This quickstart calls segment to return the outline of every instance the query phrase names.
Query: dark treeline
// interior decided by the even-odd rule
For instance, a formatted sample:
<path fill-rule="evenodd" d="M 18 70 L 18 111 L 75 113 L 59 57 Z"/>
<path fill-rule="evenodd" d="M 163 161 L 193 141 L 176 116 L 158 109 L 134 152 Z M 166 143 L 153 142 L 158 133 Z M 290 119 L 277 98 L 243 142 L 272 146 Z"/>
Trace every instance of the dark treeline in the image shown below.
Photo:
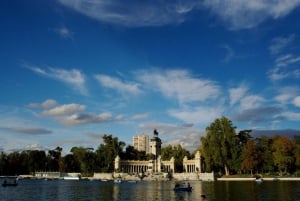
<path fill-rule="evenodd" d="M 300 166 L 300 138 L 296 136 L 293 140 L 283 136 L 277 135 L 270 137 L 263 136 L 258 138 L 252 138 L 251 134 L 251 130 L 243 130 L 236 133 L 236 128 L 229 119 L 222 117 L 223 118 L 217 119 L 206 128 L 206 135 L 200 138 L 201 145 L 193 154 L 179 145 L 168 145 L 162 148 L 161 156 L 163 160 L 170 160 L 173 156 L 175 160 L 175 172 L 183 172 L 183 159 L 186 155 L 190 159 L 194 157 L 194 153 L 200 149 L 203 163 L 202 171 L 219 173 L 228 175 L 233 174 L 279 173 L 280 175 L 287 174 L 296 173 Z M 153 158 L 151 154 L 135 150 L 131 145 L 126 146 L 125 142 L 119 140 L 118 138 L 111 135 L 103 135 L 103 144 L 100 144 L 96 150 L 91 148 L 79 147 L 73 147 L 68 155 L 62 156 L 62 148 L 58 147 L 47 152 L 42 150 L 26 150 L 19 152 L 6 153 L 2 152 L 0 158 L 0 175 L 11 175 L 32 174 L 37 171 L 79 172 L 84 176 L 92 176 L 94 172 L 114 172 L 114 159 L 118 154 L 122 160 L 149 160 Z"/>
<path fill-rule="evenodd" d="M 62 156 L 62 148 L 58 147 L 47 152 L 42 150 L 27 150 L 20 152 L 14 152 L 7 154 L 3 152 L 1 153 L 0 162 L 0 175 L 13 175 L 32 174 L 37 171 L 81 172 L 83 176 L 92 176 L 94 172 L 114 172 L 114 158 L 118 155 L 124 160 L 150 160 L 153 156 L 142 151 L 138 151 L 131 145 L 126 146 L 124 142 L 119 140 L 118 138 L 111 135 L 103 135 L 103 143 L 98 146 L 97 150 L 93 150 L 92 148 L 78 147 L 73 147 L 68 155 Z M 177 163 L 179 158 L 183 159 L 184 155 L 189 155 L 188 151 L 184 149 L 179 145 L 175 147 L 169 146 L 167 148 L 163 148 L 162 153 L 168 153 L 168 155 L 162 154 L 164 159 L 173 156 L 177 158 L 176 161 L 175 169 L 179 171 L 182 170 L 182 164 Z M 173 152 L 170 155 L 169 151 Z"/>

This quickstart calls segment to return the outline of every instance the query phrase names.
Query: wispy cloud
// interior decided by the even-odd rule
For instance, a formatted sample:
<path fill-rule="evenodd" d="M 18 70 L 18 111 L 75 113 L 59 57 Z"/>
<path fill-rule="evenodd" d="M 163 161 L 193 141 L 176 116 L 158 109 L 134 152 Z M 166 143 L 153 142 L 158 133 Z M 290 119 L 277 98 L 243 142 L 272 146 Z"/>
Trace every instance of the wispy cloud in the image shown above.
<path fill-rule="evenodd" d="M 214 14 L 218 16 L 228 24 L 230 28 L 234 30 L 241 29 L 245 29 L 252 28 L 269 19 L 276 19 L 284 17 L 287 15 L 300 5 L 300 0 L 286 0 L 280 1 L 282 0 L 269 1 L 253 0 L 249 1 L 245 0 L 229 0 L 225 1 L 221 0 L 204 0 L 203 5 L 211 10 Z"/>
<path fill-rule="evenodd" d="M 72 31 L 65 26 L 60 26 L 62 27 L 56 28 L 54 29 L 55 33 L 57 33 L 60 37 L 65 38 L 72 38 L 73 33 L 72 32 Z"/>
<path fill-rule="evenodd" d="M 234 105 L 235 104 L 243 98 L 248 90 L 248 87 L 243 84 L 241 86 L 234 88 L 230 88 L 229 91 L 230 105 Z"/>
<path fill-rule="evenodd" d="M 66 104 L 58 106 L 48 110 L 44 110 L 42 113 L 43 115 L 54 116 L 61 116 L 73 114 L 80 112 L 86 109 L 84 105 L 77 104 L 71 103 L 73 104 Z"/>
<path fill-rule="evenodd" d="M 174 109 L 168 110 L 169 115 L 178 119 L 184 122 L 189 122 L 187 123 L 206 125 L 211 122 L 212 122 L 217 118 L 218 118 L 223 115 L 224 109 L 222 106 L 214 107 L 206 107 L 202 106 L 204 107 L 196 107 L 186 108 Z"/>
<path fill-rule="evenodd" d="M 293 34 L 290 35 L 286 37 L 276 37 L 271 40 L 271 45 L 270 43 L 269 49 L 272 55 L 273 54 L 277 54 L 281 52 L 292 43 L 295 39 L 295 35 Z"/>
<path fill-rule="evenodd" d="M 53 132 L 49 130 L 48 129 L 32 127 L 0 127 L 0 129 L 2 129 L 18 133 L 21 133 L 31 135 L 41 135 L 50 134 Z"/>
<path fill-rule="evenodd" d="M 218 16 L 228 24 L 231 29 L 242 29 L 255 27 L 257 25 L 268 19 L 276 19 L 284 17 L 294 10 L 300 3 L 298 0 L 268 1 L 254 0 L 250 1 L 242 0 L 229 0 L 225 1 L 221 0 L 206 0 L 202 1 L 194 0 L 187 0 L 183 1 L 177 0 L 174 1 L 162 0 L 143 1 L 135 0 L 130 1 L 130 7 L 128 2 L 117 0 L 112 0 L 108 1 L 102 0 L 95 1 L 85 0 L 59 0 L 60 3 L 77 11 L 85 15 L 102 22 L 114 24 L 131 27 L 144 26 L 160 26 L 170 24 L 177 24 L 186 21 L 189 13 L 194 12 L 203 12 L 203 9 L 209 9 L 214 15 Z"/>
<path fill-rule="evenodd" d="M 227 63 L 231 61 L 234 57 L 235 56 L 235 52 L 234 52 L 233 48 L 232 48 L 228 45 L 224 45 L 220 47 L 226 50 L 226 54 L 224 60 L 223 58 L 223 62 Z"/>
<path fill-rule="evenodd" d="M 185 70 L 160 70 L 162 71 L 154 70 L 146 70 L 144 71 L 139 71 L 137 74 L 138 79 L 152 89 L 157 90 L 165 97 L 175 99 L 182 103 L 202 102 L 203 101 L 216 99 L 220 94 L 220 87 L 215 81 L 194 76 L 189 71 Z"/>
<path fill-rule="evenodd" d="M 289 78 L 300 79 L 298 66 L 300 62 L 300 56 L 296 56 L 292 54 L 286 54 L 276 58 L 275 62 L 275 66 L 268 72 L 268 76 L 270 80 L 274 81 L 278 81 L 287 78 Z"/>
<path fill-rule="evenodd" d="M 124 95 L 136 95 L 141 93 L 141 91 L 138 83 L 129 82 L 125 82 L 115 77 L 110 76 L 101 74 L 96 74 L 98 75 L 95 75 L 96 80 L 104 87 L 109 88 L 115 90 Z"/>
<path fill-rule="evenodd" d="M 23 65 L 24 67 L 29 69 L 38 74 L 44 76 L 60 81 L 66 84 L 70 87 L 77 91 L 81 94 L 83 95 L 87 95 L 89 93 L 88 92 L 85 86 L 86 79 L 85 76 L 80 70 L 76 69 L 66 70 L 67 69 L 55 68 L 49 67 L 44 69 L 36 66 L 25 64 L 27 65 Z"/>
<path fill-rule="evenodd" d="M 27 107 L 32 108 L 36 108 L 45 109 L 53 107 L 58 103 L 54 100 L 50 99 L 49 99 L 47 100 L 46 100 L 42 103 L 31 103 L 27 105 Z"/>
<path fill-rule="evenodd" d="M 94 114 L 82 113 L 80 114 L 74 114 L 70 116 L 66 116 L 65 118 L 62 118 L 64 125 L 71 126 L 86 124 L 95 123 L 101 123 L 106 122 L 110 120 L 111 120 L 112 115 L 109 113 L 103 113 L 98 115 Z"/>
<path fill-rule="evenodd" d="M 293 99 L 293 104 L 298 107 L 300 107 L 300 96 L 298 96 Z"/>
<path fill-rule="evenodd" d="M 102 123 L 110 121 L 112 121 L 112 116 L 109 112 L 104 112 L 100 114 L 96 114 L 85 112 L 87 106 L 83 105 L 74 103 L 66 104 L 61 105 L 57 104 L 55 100 L 51 100 L 56 103 L 56 105 L 50 108 L 42 108 L 45 110 L 41 111 L 41 115 L 47 116 L 52 118 L 56 121 L 66 126 L 74 126 L 88 124 L 98 123 Z M 119 121 L 123 119 L 123 115 L 119 115 L 115 117 L 114 121 Z M 42 105 L 48 101 L 46 101 L 40 104 L 38 103 L 34 103 L 34 106 L 36 105 L 38 106 Z M 34 109 L 40 108 L 41 107 L 31 107 Z"/>
<path fill-rule="evenodd" d="M 200 5 L 199 1 L 192 0 L 178 1 L 162 1 L 158 0 L 146 1 L 132 0 L 128 2 L 117 0 L 112 0 L 108 1 L 102 0 L 95 1 L 83 0 L 59 0 L 60 3 L 73 9 L 85 15 L 105 23 L 109 23 L 132 27 L 141 26 L 159 26 L 169 24 L 180 23 L 185 20 L 185 14 L 188 13 Z"/>
<path fill-rule="evenodd" d="M 141 114 L 137 114 L 132 116 L 132 119 L 136 120 L 145 119 L 149 117 L 149 113 L 145 113 Z"/>

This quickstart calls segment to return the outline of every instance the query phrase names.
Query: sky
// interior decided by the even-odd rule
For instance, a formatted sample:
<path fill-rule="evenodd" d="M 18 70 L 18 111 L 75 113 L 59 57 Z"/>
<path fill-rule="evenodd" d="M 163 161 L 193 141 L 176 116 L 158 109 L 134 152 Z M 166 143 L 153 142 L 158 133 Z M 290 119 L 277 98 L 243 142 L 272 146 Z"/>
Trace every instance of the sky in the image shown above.
<path fill-rule="evenodd" d="M 164 145 L 180 145 L 193 152 L 200 144 L 200 137 L 205 135 L 205 129 L 217 118 L 226 117 L 231 120 L 237 131 L 247 129 L 277 133 L 289 131 L 300 135 L 300 0 L 154 0 L 149 1 L 131 0 L 42 0 L 3 0 L 0 5 L 0 151 L 12 151 L 30 149 L 54 149 L 59 145 L 66 154 L 74 146 L 92 147 L 96 149 L 102 142 L 103 134 L 110 134 L 131 146 L 133 135 L 144 134 L 152 136 L 154 128 L 158 131 Z"/>

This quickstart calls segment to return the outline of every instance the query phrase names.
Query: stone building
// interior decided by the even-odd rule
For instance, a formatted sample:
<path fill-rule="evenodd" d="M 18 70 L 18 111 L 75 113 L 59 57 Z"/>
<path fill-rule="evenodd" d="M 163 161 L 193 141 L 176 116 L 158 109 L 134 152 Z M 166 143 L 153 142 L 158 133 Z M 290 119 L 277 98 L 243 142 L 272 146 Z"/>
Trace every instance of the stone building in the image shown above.
<path fill-rule="evenodd" d="M 115 159 L 114 163 L 115 167 L 115 171 L 119 172 L 128 173 L 160 173 L 164 172 L 165 173 L 169 172 L 174 173 L 175 167 L 175 160 L 173 156 L 169 161 L 165 161 L 161 160 L 161 148 L 162 142 L 158 135 L 159 134 L 155 128 L 152 138 L 150 140 L 150 152 L 153 157 L 150 161 L 122 160 L 118 155 Z M 201 157 L 200 152 L 197 152 L 193 160 L 188 160 L 186 156 L 183 161 L 184 172 L 190 173 L 194 172 L 201 173 Z"/>
<path fill-rule="evenodd" d="M 115 171 L 117 171 L 127 173 L 153 173 L 170 172 L 174 172 L 174 159 L 172 156 L 171 160 L 167 161 L 162 161 L 161 158 L 161 144 L 162 144 L 161 140 L 158 136 L 158 132 L 155 128 L 153 135 L 153 136 L 150 140 L 150 147 L 151 153 L 153 157 L 151 160 L 147 161 L 124 160 L 121 160 L 119 156 L 116 156 L 114 166 L 115 164 Z"/>
<path fill-rule="evenodd" d="M 149 152 L 149 136 L 147 135 L 136 135 L 134 136 L 133 137 L 133 146 L 136 150 L 141 151 L 145 151 L 147 155 Z"/>

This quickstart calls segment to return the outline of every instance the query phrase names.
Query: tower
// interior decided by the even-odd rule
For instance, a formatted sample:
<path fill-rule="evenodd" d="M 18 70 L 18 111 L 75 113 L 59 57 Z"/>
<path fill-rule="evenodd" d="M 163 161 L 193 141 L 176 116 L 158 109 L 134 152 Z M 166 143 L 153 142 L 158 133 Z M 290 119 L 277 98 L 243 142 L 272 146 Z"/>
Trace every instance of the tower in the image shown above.
<path fill-rule="evenodd" d="M 158 133 L 156 129 L 154 129 L 153 134 L 153 136 L 150 141 L 151 141 L 151 154 L 153 154 L 156 160 L 161 154 L 161 144 L 162 144 L 161 140 L 158 136 L 159 133 Z"/>
<path fill-rule="evenodd" d="M 141 151 L 145 151 L 147 155 L 149 152 L 149 136 L 147 135 L 135 135 L 133 138 L 133 145 L 136 150 Z"/>

